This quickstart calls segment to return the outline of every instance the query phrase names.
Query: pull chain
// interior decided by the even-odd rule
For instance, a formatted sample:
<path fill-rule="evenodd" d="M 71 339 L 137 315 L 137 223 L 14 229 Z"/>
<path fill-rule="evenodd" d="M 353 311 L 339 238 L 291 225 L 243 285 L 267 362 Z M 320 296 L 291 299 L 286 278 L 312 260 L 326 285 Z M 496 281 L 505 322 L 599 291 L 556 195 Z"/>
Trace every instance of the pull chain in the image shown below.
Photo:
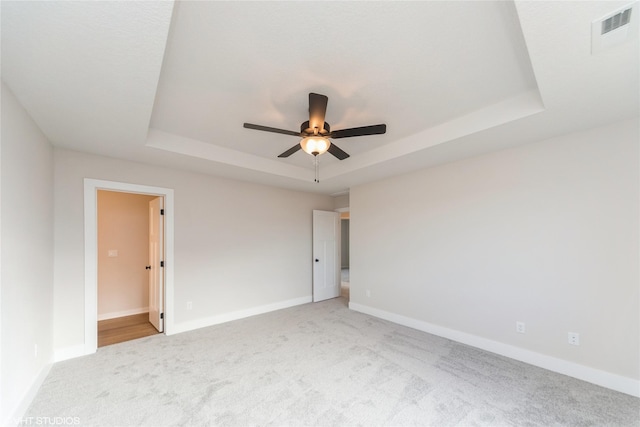
<path fill-rule="evenodd" d="M 319 160 L 318 155 L 315 155 L 314 158 L 315 173 L 315 177 L 314 181 L 317 183 L 319 183 Z"/>

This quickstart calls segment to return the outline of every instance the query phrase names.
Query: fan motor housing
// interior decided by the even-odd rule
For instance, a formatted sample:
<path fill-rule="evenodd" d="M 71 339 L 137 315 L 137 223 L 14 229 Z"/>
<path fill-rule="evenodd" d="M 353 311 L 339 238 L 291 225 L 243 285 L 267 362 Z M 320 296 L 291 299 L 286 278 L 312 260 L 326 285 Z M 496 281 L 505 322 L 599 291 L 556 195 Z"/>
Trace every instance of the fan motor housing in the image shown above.
<path fill-rule="evenodd" d="M 310 136 L 315 134 L 314 129 L 310 128 L 310 123 L 311 122 L 307 121 L 301 124 L 300 131 L 302 133 Z M 330 133 L 330 127 L 329 123 L 325 122 L 324 123 L 324 128 L 320 130 L 318 130 L 318 135 L 325 135 Z"/>

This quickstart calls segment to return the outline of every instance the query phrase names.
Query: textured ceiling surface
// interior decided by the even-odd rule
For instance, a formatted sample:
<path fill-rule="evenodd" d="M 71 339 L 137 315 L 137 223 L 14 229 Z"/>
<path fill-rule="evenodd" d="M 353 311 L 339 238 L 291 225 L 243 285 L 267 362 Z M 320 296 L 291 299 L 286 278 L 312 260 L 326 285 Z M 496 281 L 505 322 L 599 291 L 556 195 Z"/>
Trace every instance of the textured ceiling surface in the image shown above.
<path fill-rule="evenodd" d="M 638 115 L 638 44 L 637 37 L 595 55 L 591 54 L 591 22 L 629 3 L 612 1 L 573 2 L 147 2 L 2 2 L 2 78 L 55 146 L 301 190 L 334 193 L 368 181 L 598 125 Z M 329 154 L 321 156 L 320 184 L 314 184 L 312 157 L 300 151 L 285 160 L 276 156 L 298 142 L 296 137 L 244 129 L 241 124 L 248 122 L 296 131 L 308 117 L 308 92 L 328 95 L 327 121 L 334 130 L 386 122 L 387 134 L 335 140 L 351 157 L 340 162 Z"/>

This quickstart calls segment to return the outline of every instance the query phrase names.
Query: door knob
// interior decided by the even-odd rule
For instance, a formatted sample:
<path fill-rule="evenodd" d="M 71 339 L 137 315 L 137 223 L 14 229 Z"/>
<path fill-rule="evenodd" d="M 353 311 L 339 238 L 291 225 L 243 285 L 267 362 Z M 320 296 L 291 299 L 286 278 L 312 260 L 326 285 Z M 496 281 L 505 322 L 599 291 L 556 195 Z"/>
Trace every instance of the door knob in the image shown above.
<path fill-rule="evenodd" d="M 315 262 L 319 262 L 319 259 L 315 259 Z"/>
<path fill-rule="evenodd" d="M 151 268 L 151 266 L 146 266 L 145 269 L 150 270 Z"/>

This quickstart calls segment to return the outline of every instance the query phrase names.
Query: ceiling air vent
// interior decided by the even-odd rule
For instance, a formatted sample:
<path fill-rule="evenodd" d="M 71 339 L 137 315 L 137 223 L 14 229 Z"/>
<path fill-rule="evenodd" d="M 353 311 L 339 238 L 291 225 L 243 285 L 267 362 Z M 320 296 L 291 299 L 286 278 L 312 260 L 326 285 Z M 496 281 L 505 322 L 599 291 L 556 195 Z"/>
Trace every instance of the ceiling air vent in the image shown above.
<path fill-rule="evenodd" d="M 620 9 L 616 10 L 597 20 L 592 22 L 592 55 L 618 45 L 637 38 L 638 34 L 638 1 L 637 1 Z"/>

